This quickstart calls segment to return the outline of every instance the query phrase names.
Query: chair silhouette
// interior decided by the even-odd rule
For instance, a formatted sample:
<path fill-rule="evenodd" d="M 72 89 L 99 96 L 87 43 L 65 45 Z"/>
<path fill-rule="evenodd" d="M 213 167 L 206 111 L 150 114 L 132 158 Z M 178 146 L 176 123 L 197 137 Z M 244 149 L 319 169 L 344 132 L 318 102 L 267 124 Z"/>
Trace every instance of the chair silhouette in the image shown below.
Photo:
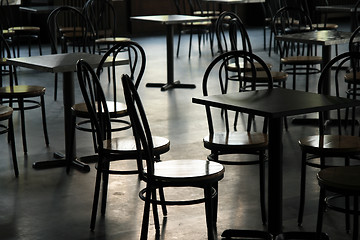
<path fill-rule="evenodd" d="M 193 204 L 205 202 L 206 220 L 209 240 L 217 239 L 216 236 L 217 206 L 218 202 L 218 182 L 223 178 L 225 169 L 221 164 L 205 160 L 178 160 L 156 161 L 150 127 L 140 98 L 129 76 L 123 75 L 122 79 L 125 97 L 130 117 L 138 151 L 138 164 L 140 166 L 140 178 L 146 182 L 146 188 L 139 192 L 140 198 L 145 201 L 143 220 L 140 240 L 147 240 L 148 230 L 150 206 L 152 203 L 156 233 L 157 237 L 160 233 L 160 229 L 159 218 L 157 210 L 157 205 L 180 205 Z M 200 188 L 204 190 L 204 198 L 199 199 L 166 201 L 165 199 L 160 197 L 160 201 L 156 198 L 158 188 L 161 197 L 163 193 L 164 188 L 175 188 L 180 189 L 183 187 L 189 187 Z M 146 168 L 143 164 L 144 160 L 146 163 Z"/>
<path fill-rule="evenodd" d="M 344 124 L 345 114 L 339 110 L 334 111 L 335 120 L 331 120 L 325 121 L 324 113 L 319 113 L 319 134 L 311 136 L 304 137 L 299 140 L 299 145 L 302 151 L 301 166 L 300 204 L 299 208 L 298 223 L 300 225 L 302 224 L 304 211 L 305 199 L 306 173 L 307 166 L 314 167 L 320 169 L 324 169 L 331 166 L 345 166 L 350 165 L 352 159 L 356 161 L 359 159 L 360 149 L 360 139 L 356 132 L 356 121 L 355 114 L 356 108 L 351 108 L 351 118 L 348 124 Z M 328 84 L 325 74 L 321 74 L 318 85 L 318 92 L 323 94 L 323 87 L 330 83 L 336 89 L 332 89 L 333 95 L 343 98 L 346 94 L 340 86 L 345 73 L 342 69 L 347 66 L 354 69 L 354 63 L 360 60 L 360 52 L 346 52 L 335 57 L 326 65 L 323 71 L 324 73 L 332 68 L 336 67 Z M 332 122 L 336 123 L 336 128 L 325 128 L 326 124 L 331 124 Z M 346 227 L 349 231 L 349 215 L 347 212 L 346 217 Z M 349 202 L 346 198 L 346 209 L 349 209 Z M 353 71 L 353 77 L 356 79 L 355 71 Z M 351 99 L 355 99 L 355 94 L 353 94 Z"/>
<path fill-rule="evenodd" d="M 7 121 L 8 121 L 7 125 L 0 123 L 0 134 L 3 134 L 8 133 L 8 141 L 11 145 L 11 149 L 12 155 L 13 165 L 15 176 L 18 177 L 19 173 L 17 161 L 16 152 L 15 141 L 13 127 L 13 122 L 12 118 L 13 110 L 11 107 L 0 105 L 0 122 Z"/>
<path fill-rule="evenodd" d="M 0 54 L 4 54 L 1 58 L 3 59 L 2 68 L 7 67 L 8 78 L 8 82 L 7 86 L 0 87 L 0 94 L 1 104 L 7 104 L 15 110 L 20 111 L 21 129 L 22 133 L 23 149 L 24 153 L 27 154 L 27 143 L 26 139 L 25 118 L 25 110 L 29 110 L 37 108 L 41 108 L 43 131 L 46 144 L 48 147 L 49 143 L 46 120 L 45 103 L 44 94 L 45 96 L 45 87 L 32 85 L 18 85 L 17 82 L 16 67 L 6 64 L 6 59 L 11 58 L 11 52 L 8 44 L 6 39 L 0 34 L 0 47 L 1 49 Z M 34 99 L 39 97 L 39 100 Z M 3 82 L 1 78 L 1 82 Z"/>
<path fill-rule="evenodd" d="M 92 29 L 89 24 L 86 18 L 78 8 L 70 6 L 60 6 L 52 11 L 49 15 L 47 19 L 47 24 L 51 46 L 51 53 L 54 54 L 72 52 L 87 52 L 92 53 L 93 49 L 92 45 L 93 43 L 92 39 L 93 35 Z M 54 87 L 54 99 L 56 102 L 57 98 L 58 74 L 55 74 Z"/>
<path fill-rule="evenodd" d="M 137 156 L 137 151 L 134 136 L 113 138 L 111 129 L 110 115 L 104 93 L 97 75 L 91 67 L 84 60 L 80 60 L 77 64 L 77 75 L 81 90 L 87 109 L 87 113 L 91 121 L 91 124 L 94 136 L 96 139 L 96 148 L 98 155 L 97 169 L 93 205 L 90 225 L 90 229 L 94 230 L 95 226 L 101 186 L 101 178 L 103 178 L 102 185 L 102 195 L 101 214 L 104 215 L 106 211 L 107 194 L 108 186 L 109 174 L 121 174 L 125 175 L 130 174 L 140 174 L 140 165 L 134 169 L 125 168 L 121 169 L 112 167 L 111 163 L 115 161 L 126 161 L 128 160 L 136 162 Z M 168 139 L 161 137 L 153 136 L 154 150 L 154 154 L 158 160 L 160 155 L 168 151 L 169 151 L 170 143 Z M 73 153 L 70 153 L 67 169 L 69 169 Z"/>
<path fill-rule="evenodd" d="M 230 111 L 222 110 L 222 114 L 220 114 L 206 105 L 206 111 L 209 130 L 209 134 L 203 138 L 204 147 L 212 152 L 208 157 L 209 160 L 225 164 L 236 165 L 259 165 L 260 198 L 262 221 L 265 225 L 266 221 L 265 192 L 265 173 L 264 166 L 266 157 L 265 152 L 268 146 L 267 133 L 267 122 L 265 119 L 261 132 L 252 132 L 252 129 L 257 127 L 253 124 L 254 116 L 248 116 L 248 122 L 241 131 L 231 131 L 229 125 L 230 117 L 237 115 Z M 238 92 L 238 88 L 229 88 L 225 90 L 225 84 L 227 76 L 227 72 L 226 67 L 229 62 L 234 62 L 238 67 L 241 62 L 245 61 L 249 64 L 253 78 L 253 90 L 256 90 L 256 79 L 259 72 L 256 70 L 259 65 L 263 68 L 268 78 L 268 83 L 267 88 L 273 88 L 273 83 L 270 71 L 267 67 L 263 60 L 256 55 L 246 51 L 232 51 L 222 54 L 214 59 L 205 72 L 202 83 L 204 96 L 229 93 L 229 89 L 233 91 Z M 244 157 L 238 161 L 223 159 L 219 159 L 220 156 L 228 155 L 230 154 L 238 154 Z M 256 160 L 245 156 L 248 154 L 257 156 Z M 238 68 L 238 75 L 241 75 L 242 68 Z M 218 122 L 220 115 L 222 119 L 220 124 L 215 124 Z M 245 115 L 243 121 L 246 122 Z"/>

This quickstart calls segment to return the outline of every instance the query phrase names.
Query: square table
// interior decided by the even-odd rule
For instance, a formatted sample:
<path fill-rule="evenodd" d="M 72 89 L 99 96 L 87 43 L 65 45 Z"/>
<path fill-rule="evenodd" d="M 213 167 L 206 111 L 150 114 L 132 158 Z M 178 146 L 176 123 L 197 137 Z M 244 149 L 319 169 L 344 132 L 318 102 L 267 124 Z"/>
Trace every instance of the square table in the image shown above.
<path fill-rule="evenodd" d="M 268 204 L 268 231 L 273 234 L 276 235 L 282 232 L 282 214 L 283 166 L 283 145 L 282 141 L 283 121 L 284 117 L 294 115 L 351 107 L 356 106 L 360 106 L 360 101 L 300 91 L 281 88 L 274 88 L 274 89 L 243 92 L 192 98 L 192 102 L 198 104 L 256 115 L 269 118 L 268 145 Z"/>
<path fill-rule="evenodd" d="M 48 55 L 13 58 L 8 59 L 6 63 L 16 66 L 23 67 L 45 72 L 59 73 L 63 73 L 63 94 L 64 116 L 65 149 L 65 157 L 69 152 L 72 147 L 73 149 L 74 157 L 76 152 L 76 145 L 70 146 L 72 141 L 71 136 L 71 119 L 72 113 L 71 108 L 74 103 L 74 79 L 73 74 L 76 70 L 76 64 L 79 59 L 83 59 L 89 63 L 92 67 L 96 68 L 101 60 L 103 55 L 78 52 L 76 53 L 69 53 Z M 38 162 L 33 163 L 33 167 L 37 169 L 65 166 L 67 161 L 64 159 L 57 159 L 57 160 Z M 74 166 L 85 172 L 91 171 L 90 170 L 89 166 L 78 161 L 74 158 L 72 162 Z M 128 60 L 122 60 L 121 59 L 117 60 L 117 65 L 123 65 L 128 64 Z M 110 56 L 103 66 L 109 66 L 113 59 Z"/>
<path fill-rule="evenodd" d="M 146 86 L 149 87 L 161 87 L 161 90 L 164 91 L 174 88 L 193 88 L 197 87 L 193 84 L 181 84 L 180 81 L 174 81 L 174 45 L 173 41 L 174 35 L 174 26 L 180 24 L 192 22 L 208 21 L 208 18 L 204 17 L 184 15 L 151 15 L 149 16 L 139 16 L 131 17 L 132 21 L 133 20 L 147 21 L 160 23 L 166 25 L 166 33 L 167 55 L 167 83 L 147 83 Z"/>

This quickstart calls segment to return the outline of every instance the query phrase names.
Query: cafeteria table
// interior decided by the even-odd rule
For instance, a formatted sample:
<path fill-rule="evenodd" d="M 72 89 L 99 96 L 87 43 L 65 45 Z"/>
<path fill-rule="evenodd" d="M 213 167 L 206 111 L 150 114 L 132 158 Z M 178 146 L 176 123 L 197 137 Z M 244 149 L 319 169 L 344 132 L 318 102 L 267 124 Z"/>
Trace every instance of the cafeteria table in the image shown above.
<path fill-rule="evenodd" d="M 57 73 L 63 73 L 63 94 L 64 116 L 65 149 L 65 158 L 60 158 L 62 154 L 54 153 L 55 160 L 35 162 L 32 168 L 40 169 L 66 166 L 66 156 L 69 156 L 69 151 L 73 148 L 74 157 L 72 161 L 74 167 L 84 172 L 90 171 L 89 166 L 79 161 L 75 157 L 76 149 L 76 145 L 70 146 L 71 140 L 71 117 L 72 113 L 71 108 L 74 103 L 74 79 L 73 74 L 76 69 L 76 64 L 79 59 L 84 59 L 92 66 L 96 68 L 102 58 L 102 55 L 77 52 L 75 53 L 68 53 L 48 55 L 13 58 L 8 59 L 7 63 L 15 66 L 33 69 L 39 71 Z M 120 59 L 116 61 L 118 65 L 123 65 L 128 64 L 128 60 Z M 112 61 L 110 58 L 105 62 L 104 66 L 110 66 Z"/>
<path fill-rule="evenodd" d="M 205 17 L 194 16 L 184 15 L 151 15 L 149 16 L 135 16 L 130 18 L 133 20 L 147 21 L 160 23 L 166 25 L 166 34 L 167 56 L 167 83 L 147 83 L 146 86 L 149 87 L 160 87 L 162 91 L 165 91 L 174 88 L 196 88 L 195 84 L 183 84 L 178 81 L 174 81 L 174 45 L 173 41 L 174 35 L 174 26 L 180 24 L 195 22 L 207 21 L 208 19 Z"/>
<path fill-rule="evenodd" d="M 242 92 L 208 96 L 204 97 L 193 97 L 192 103 L 240 112 L 266 117 L 269 119 L 268 146 L 268 231 L 275 236 L 282 232 L 282 228 L 283 216 L 282 212 L 283 176 L 283 145 L 282 141 L 283 125 L 283 119 L 288 116 L 344 108 L 356 106 L 360 106 L 360 101 L 344 98 L 330 96 L 307 92 L 281 88 L 273 88 L 273 89 Z M 231 230 L 224 230 L 231 234 Z"/>
<path fill-rule="evenodd" d="M 203 2 L 210 3 L 217 3 L 221 5 L 230 5 L 231 9 L 231 11 L 237 14 L 237 5 L 240 4 L 257 3 L 263 3 L 266 1 L 264 0 L 202 0 Z"/>
<path fill-rule="evenodd" d="M 351 23 L 351 29 L 349 30 L 353 31 L 356 29 L 357 25 L 357 21 L 356 17 L 355 6 L 357 4 L 349 4 L 345 5 L 332 5 L 316 6 L 315 9 L 317 12 L 324 13 L 346 13 L 350 15 Z M 356 10 L 359 11 L 360 9 Z"/>

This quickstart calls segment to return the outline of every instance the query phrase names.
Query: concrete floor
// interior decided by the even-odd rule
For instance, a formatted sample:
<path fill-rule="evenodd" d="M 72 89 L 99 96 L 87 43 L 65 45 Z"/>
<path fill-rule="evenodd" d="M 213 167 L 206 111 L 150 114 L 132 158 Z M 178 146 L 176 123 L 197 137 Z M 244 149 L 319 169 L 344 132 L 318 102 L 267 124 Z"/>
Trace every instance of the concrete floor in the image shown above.
<path fill-rule="evenodd" d="M 143 202 L 138 198 L 138 193 L 144 185 L 136 176 L 110 176 L 106 216 L 98 216 L 95 231 L 91 232 L 89 228 L 95 177 L 95 164 L 90 164 L 91 170 L 88 174 L 73 169 L 67 175 L 64 168 L 58 168 L 43 170 L 34 170 L 31 165 L 37 161 L 51 159 L 53 152 L 64 151 L 63 115 L 61 81 L 58 101 L 53 101 L 53 74 L 18 68 L 20 83 L 43 85 L 47 87 L 46 106 L 50 145 L 45 147 L 40 120 L 40 113 L 39 109 L 26 112 L 26 120 L 28 139 L 28 156 L 22 153 L 19 114 L 14 113 L 15 133 L 20 174 L 18 178 L 14 178 L 9 149 L 4 135 L 0 141 L 0 240 L 23 240 L 104 239 L 109 240 L 118 239 L 139 239 L 143 208 Z M 187 57 L 188 45 L 188 37 L 183 37 L 179 59 L 175 57 L 175 78 L 185 83 L 196 83 L 196 89 L 179 89 L 163 92 L 156 88 L 146 88 L 144 83 L 166 81 L 166 52 L 164 36 L 133 38 L 145 48 L 148 62 L 144 78 L 139 90 L 143 100 L 154 135 L 159 135 L 169 138 L 171 142 L 171 150 L 162 156 L 162 160 L 175 159 L 205 159 L 209 152 L 202 146 L 202 137 L 208 133 L 204 107 L 191 102 L 192 97 L 202 95 L 201 84 L 203 73 L 212 59 L 208 41 L 202 47 L 202 54 L 199 58 L 195 37 L 191 59 Z M 258 166 L 226 166 L 225 178 L 219 183 L 218 237 L 227 228 L 266 230 L 261 221 L 258 188 Z M 318 132 L 316 127 L 293 125 L 289 119 L 289 130 L 283 133 L 284 155 L 283 231 L 315 231 L 318 193 L 319 189 L 315 178 L 316 170 L 308 171 L 307 195 L 303 227 L 297 227 L 297 213 L 299 200 L 300 152 L 297 141 L 300 137 Z M 207 239 L 204 210 L 204 206 L 201 204 L 192 206 L 168 207 L 168 217 L 161 217 L 161 239 L 203 240 Z M 324 229 L 332 239 L 339 240 L 351 239 L 344 229 L 344 218 L 342 214 L 329 212 L 325 214 Z M 255 53 L 261 56 L 265 61 L 273 63 L 273 68 L 278 69 L 279 56 L 272 53 L 271 59 L 263 49 L 263 37 L 261 28 L 250 28 L 249 32 Z M 79 156 L 93 154 L 90 135 L 82 132 L 77 132 L 77 151 Z M 166 192 L 168 198 L 194 194 L 185 188 L 183 192 Z M 151 222 L 149 239 L 155 239 L 154 228 Z M 76 99 L 81 102 L 81 94 L 76 83 Z M 311 87 L 315 91 L 317 76 L 313 76 Z M 48 46 L 43 52 L 49 53 Z M 348 30 L 346 23 L 343 30 Z M 347 46 L 339 46 L 344 50 Z"/>

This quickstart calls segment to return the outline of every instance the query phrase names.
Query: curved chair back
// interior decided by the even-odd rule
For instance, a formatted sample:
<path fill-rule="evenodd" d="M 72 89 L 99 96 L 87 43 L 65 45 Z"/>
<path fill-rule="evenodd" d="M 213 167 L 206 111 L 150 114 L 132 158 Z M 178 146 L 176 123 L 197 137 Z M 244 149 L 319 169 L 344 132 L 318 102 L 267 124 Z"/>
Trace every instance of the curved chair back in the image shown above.
<path fill-rule="evenodd" d="M 356 28 L 353 32 L 350 38 L 349 45 L 349 51 L 359 51 L 360 49 L 360 40 L 359 42 L 360 36 L 360 26 Z"/>
<path fill-rule="evenodd" d="M 9 77 L 9 86 L 14 86 L 14 84 L 17 84 L 17 77 L 16 70 L 15 66 L 2 64 L 0 71 L 0 87 L 4 86 L 3 85 L 3 73 L 8 73 Z M 1 34 L 0 35 L 0 56 L 2 60 L 7 59 L 12 57 L 11 51 L 6 38 Z"/>
<path fill-rule="evenodd" d="M 60 41 L 61 49 L 62 53 L 68 52 L 70 47 L 70 51 L 75 52 L 92 52 L 92 40 L 93 34 L 91 26 L 90 28 L 86 17 L 77 8 L 70 6 L 61 6 L 52 11 L 49 15 L 47 19 L 47 24 L 50 36 L 51 46 L 52 53 L 58 53 L 58 44 Z"/>
<path fill-rule="evenodd" d="M 248 75 L 249 81 L 252 85 L 252 90 L 256 90 L 256 83 L 257 75 L 260 72 L 256 70 L 259 65 L 263 68 L 268 78 L 267 88 L 273 88 L 273 82 L 271 74 L 269 69 L 266 64 L 261 58 L 254 54 L 246 51 L 231 51 L 220 55 L 212 61 L 206 70 L 203 78 L 202 87 L 204 96 L 219 94 L 223 94 L 233 92 L 238 92 L 239 90 L 238 86 L 226 86 L 231 81 L 227 81 L 228 77 L 228 72 L 227 67 L 230 62 L 235 63 L 237 66 L 238 76 L 242 76 L 244 69 L 239 67 L 240 63 L 246 62 L 250 65 L 247 69 L 252 76 Z M 214 122 L 210 107 L 206 105 L 206 110 L 210 134 L 214 134 Z M 225 118 L 224 117 L 225 126 L 227 133 L 229 130 L 229 120 L 227 111 L 223 109 Z M 248 124 L 248 132 L 250 127 Z M 232 80 L 230 84 L 233 84 Z"/>

